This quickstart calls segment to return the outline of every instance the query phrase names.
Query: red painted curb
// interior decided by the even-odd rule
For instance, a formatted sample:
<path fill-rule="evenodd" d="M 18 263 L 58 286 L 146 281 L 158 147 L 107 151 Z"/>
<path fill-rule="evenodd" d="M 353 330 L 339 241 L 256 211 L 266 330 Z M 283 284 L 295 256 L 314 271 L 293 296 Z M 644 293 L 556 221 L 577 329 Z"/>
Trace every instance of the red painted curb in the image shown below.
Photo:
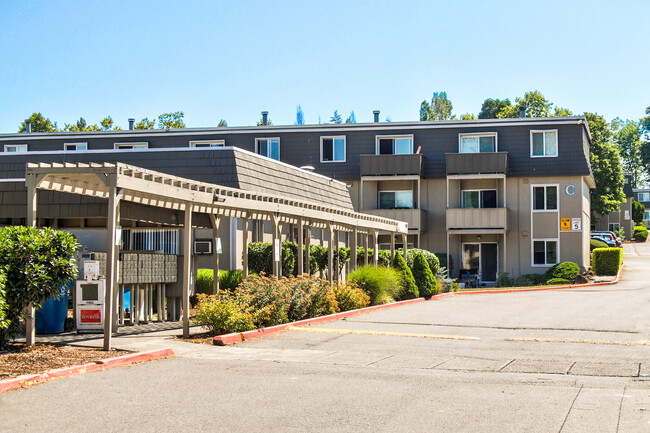
<path fill-rule="evenodd" d="M 164 348 L 143 352 L 139 352 L 122 356 L 100 360 L 86 364 L 47 370 L 39 374 L 24 375 L 9 379 L 0 380 L 0 393 L 14 389 L 22 388 L 64 377 L 79 375 L 91 372 L 105 370 L 122 365 L 138 362 L 175 356 L 174 351 L 170 348 Z"/>
<path fill-rule="evenodd" d="M 319 323 L 327 322 L 389 308 L 415 303 L 424 302 L 426 298 L 418 298 L 409 300 L 367 307 L 360 309 L 352 310 L 303 320 L 239 333 L 226 334 L 214 337 L 213 344 L 222 346 L 230 344 L 237 343 L 275 333 L 282 331 L 291 326 L 302 326 Z"/>

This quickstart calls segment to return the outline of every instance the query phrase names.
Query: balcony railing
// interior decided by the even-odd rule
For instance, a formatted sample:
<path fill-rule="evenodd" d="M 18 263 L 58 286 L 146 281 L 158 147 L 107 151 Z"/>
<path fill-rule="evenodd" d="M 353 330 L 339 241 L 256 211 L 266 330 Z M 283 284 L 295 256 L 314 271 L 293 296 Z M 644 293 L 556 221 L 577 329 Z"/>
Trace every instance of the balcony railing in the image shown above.
<path fill-rule="evenodd" d="M 397 155 L 360 155 L 360 160 L 361 176 L 380 176 L 403 175 L 415 175 L 422 176 L 423 172 L 423 162 L 424 158 L 422 154 L 401 154 Z"/>
<path fill-rule="evenodd" d="M 447 175 L 456 174 L 507 174 L 509 166 L 508 152 L 492 152 L 488 153 L 446 153 L 446 171 Z"/>
<path fill-rule="evenodd" d="M 469 229 L 508 229 L 508 208 L 448 208 L 446 212 L 446 225 L 448 230 Z"/>
<path fill-rule="evenodd" d="M 420 209 L 374 209 L 370 210 L 366 209 L 367 210 L 361 210 L 360 212 L 374 215 L 406 222 L 408 223 L 409 233 L 417 232 L 424 233 L 427 229 L 427 214 L 426 210 Z"/>

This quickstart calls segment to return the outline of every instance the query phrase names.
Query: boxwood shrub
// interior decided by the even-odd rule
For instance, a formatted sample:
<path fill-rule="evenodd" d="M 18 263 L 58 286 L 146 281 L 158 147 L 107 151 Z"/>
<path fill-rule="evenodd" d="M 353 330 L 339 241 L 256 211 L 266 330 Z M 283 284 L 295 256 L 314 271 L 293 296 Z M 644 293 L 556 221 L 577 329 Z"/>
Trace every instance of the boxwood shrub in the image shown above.
<path fill-rule="evenodd" d="M 593 271 L 598 275 L 617 275 L 623 260 L 623 250 L 620 248 L 598 248 L 593 250 L 592 259 L 592 263 Z"/>
<path fill-rule="evenodd" d="M 440 291 L 437 280 L 431 270 L 428 262 L 423 254 L 416 254 L 414 257 L 414 261 L 411 267 L 413 276 L 419 292 L 419 296 L 429 297 L 438 294 Z"/>
<path fill-rule="evenodd" d="M 412 299 L 419 297 L 419 291 L 414 279 L 411 271 L 406 262 L 401 254 L 395 254 L 392 265 L 399 273 L 401 282 L 402 290 L 400 297 L 401 300 Z"/>
<path fill-rule="evenodd" d="M 567 261 L 555 265 L 548 269 L 544 275 L 547 280 L 554 279 L 563 279 L 569 281 L 573 281 L 578 275 L 580 271 L 579 266 L 575 263 Z"/>
<path fill-rule="evenodd" d="M 512 285 L 516 287 L 521 287 L 536 286 L 545 284 L 546 280 L 545 275 L 541 274 L 532 273 L 530 274 L 522 274 L 516 277 Z"/>
<path fill-rule="evenodd" d="M 640 224 L 634 227 L 634 237 L 636 241 L 640 242 L 644 242 L 647 240 L 648 236 L 648 229 L 642 224 Z"/>
<path fill-rule="evenodd" d="M 546 281 L 546 285 L 565 285 L 570 284 L 573 282 L 571 281 L 566 279 L 560 278 L 552 278 Z"/>
<path fill-rule="evenodd" d="M 590 240 L 590 250 L 592 250 L 592 251 L 596 248 L 607 248 L 608 246 L 606 243 L 600 240 L 591 238 L 593 239 Z"/>

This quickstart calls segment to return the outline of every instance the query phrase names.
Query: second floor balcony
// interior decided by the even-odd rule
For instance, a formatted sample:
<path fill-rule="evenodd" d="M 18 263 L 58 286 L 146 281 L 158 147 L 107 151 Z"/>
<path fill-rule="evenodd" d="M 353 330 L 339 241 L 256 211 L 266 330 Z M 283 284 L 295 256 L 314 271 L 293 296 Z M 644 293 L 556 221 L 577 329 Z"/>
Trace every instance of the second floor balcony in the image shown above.
<path fill-rule="evenodd" d="M 424 158 L 422 154 L 383 154 L 379 155 L 360 155 L 360 166 L 361 176 L 382 176 L 405 175 L 413 175 L 422 176 L 423 172 L 423 162 Z"/>
<path fill-rule="evenodd" d="M 509 162 L 509 157 L 507 152 L 487 152 L 483 153 L 446 153 L 446 175 L 479 174 L 508 174 Z"/>
<path fill-rule="evenodd" d="M 447 230 L 495 230 L 499 229 L 508 230 L 508 208 L 448 208 L 446 211 L 446 224 Z"/>
<path fill-rule="evenodd" d="M 420 209 L 367 209 L 359 211 L 360 212 L 406 222 L 408 223 L 409 233 L 424 233 L 427 229 L 427 214 L 426 210 Z"/>

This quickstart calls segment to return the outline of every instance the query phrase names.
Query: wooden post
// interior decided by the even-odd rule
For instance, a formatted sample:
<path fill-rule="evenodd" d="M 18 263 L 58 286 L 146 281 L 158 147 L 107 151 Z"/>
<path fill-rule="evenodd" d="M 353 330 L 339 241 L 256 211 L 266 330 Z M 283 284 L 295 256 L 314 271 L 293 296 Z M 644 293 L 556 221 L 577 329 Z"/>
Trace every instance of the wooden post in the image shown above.
<path fill-rule="evenodd" d="M 328 239 L 328 280 L 331 286 L 333 282 L 333 261 L 334 263 L 333 254 L 334 245 L 333 238 L 333 231 L 332 226 L 330 222 L 327 223 Z"/>
<path fill-rule="evenodd" d="M 350 271 L 354 271 L 357 267 L 357 250 L 358 234 L 358 230 L 356 226 L 354 226 L 351 234 L 350 251 Z"/>
<path fill-rule="evenodd" d="M 190 271 L 191 267 L 192 227 L 192 202 L 185 202 L 184 228 L 183 251 L 184 254 L 183 259 L 183 297 L 182 301 L 183 313 L 183 338 L 189 338 L 190 332 L 189 312 L 190 308 L 189 298 L 190 284 L 191 278 Z"/>
<path fill-rule="evenodd" d="M 217 215 L 211 213 L 209 216 L 211 222 L 212 228 L 212 236 L 214 244 L 213 257 L 213 294 L 219 294 L 219 255 L 217 251 L 217 244 L 219 235 L 218 232 L 221 218 Z"/>
<path fill-rule="evenodd" d="M 390 251 L 391 263 L 392 263 L 395 257 L 395 234 L 391 232 L 390 235 L 391 242 L 390 243 Z"/>
<path fill-rule="evenodd" d="M 363 240 L 364 238 L 364 266 L 367 266 L 369 262 L 368 252 L 369 240 L 369 234 L 367 231 L 364 235 Z"/>
<path fill-rule="evenodd" d="M 335 257 L 334 258 L 334 269 L 335 281 L 339 281 L 340 277 L 339 273 L 340 265 L 339 260 L 339 256 L 338 252 L 340 248 L 340 230 L 335 230 L 334 232 L 335 246 L 334 253 L 336 253 Z"/>
<path fill-rule="evenodd" d="M 121 283 L 119 293 L 120 297 L 119 306 L 120 304 L 119 317 L 119 325 L 124 325 L 125 317 L 125 307 L 124 303 L 125 295 L 125 286 Z"/>
<path fill-rule="evenodd" d="M 134 320 L 135 314 L 135 299 L 136 295 L 135 290 L 135 284 L 132 284 L 130 288 L 130 304 L 129 309 L 130 307 L 130 325 L 134 325 L 135 323 L 135 318 Z"/>
<path fill-rule="evenodd" d="M 270 215 L 272 226 L 272 267 L 275 278 L 279 279 L 278 265 L 279 263 L 276 259 L 275 248 L 276 250 L 276 240 L 278 240 L 278 232 L 279 220 L 278 216 L 271 212 Z M 281 255 L 281 244 L 280 246 L 280 257 Z"/>
<path fill-rule="evenodd" d="M 375 267 L 378 266 L 378 247 L 379 249 L 377 230 L 373 228 L 373 239 L 374 243 L 373 254 L 373 262 Z"/>
<path fill-rule="evenodd" d="M 26 174 L 27 198 L 27 227 L 37 227 L 37 222 L 36 216 L 37 212 L 37 203 L 36 176 L 32 174 Z M 27 308 L 27 315 L 25 320 L 26 328 L 25 332 L 26 334 L 26 346 L 33 346 L 36 340 L 35 329 L 35 310 L 33 305 L 31 302 Z"/>
<path fill-rule="evenodd" d="M 149 321 L 151 322 L 155 321 L 153 319 L 154 306 L 153 303 L 154 285 L 155 284 L 149 284 Z"/>
<path fill-rule="evenodd" d="M 304 243 L 303 230 L 303 219 L 299 217 L 298 224 L 298 236 L 297 247 L 298 253 L 297 262 L 298 268 L 297 275 L 299 276 L 304 273 L 304 248 L 303 241 Z"/>
<path fill-rule="evenodd" d="M 407 262 L 407 252 L 408 248 L 407 243 L 407 235 L 404 233 L 401 234 L 401 235 L 403 247 L 403 256 L 405 261 Z"/>
<path fill-rule="evenodd" d="M 243 257 L 242 263 L 243 269 L 243 278 L 247 278 L 248 276 L 248 226 L 249 222 L 248 218 L 243 218 L 243 234 L 242 238 L 243 248 Z"/>
<path fill-rule="evenodd" d="M 306 229 L 306 249 L 305 258 L 306 274 L 311 275 L 310 255 L 311 237 L 311 226 L 307 224 Z"/>
<path fill-rule="evenodd" d="M 119 211 L 120 198 L 116 186 L 116 175 L 110 174 L 108 180 L 109 188 L 107 228 L 107 239 L 106 280 L 106 286 L 104 312 L 104 334 L 103 349 L 107 351 L 111 350 L 111 344 L 114 306 L 113 303 L 117 280 L 116 264 L 117 252 L 116 244 L 117 242 L 116 235 L 117 219 Z"/>

